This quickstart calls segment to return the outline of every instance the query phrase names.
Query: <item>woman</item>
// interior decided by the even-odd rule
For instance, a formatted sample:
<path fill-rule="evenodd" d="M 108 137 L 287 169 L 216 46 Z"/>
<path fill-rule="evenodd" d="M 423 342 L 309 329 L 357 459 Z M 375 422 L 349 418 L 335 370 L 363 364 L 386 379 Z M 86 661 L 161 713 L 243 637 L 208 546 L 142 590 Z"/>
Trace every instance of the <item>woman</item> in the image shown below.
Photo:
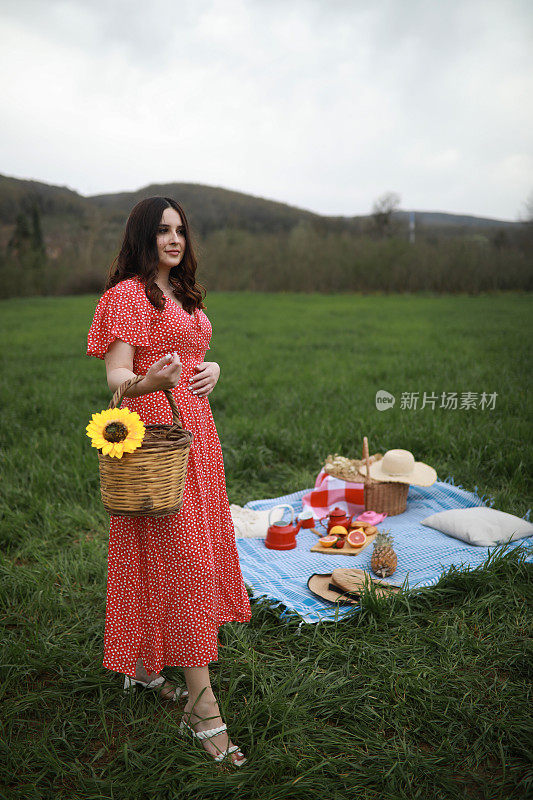
<path fill-rule="evenodd" d="M 181 665 L 189 693 L 180 728 L 195 735 L 217 762 L 228 756 L 237 767 L 246 761 L 241 751 L 229 740 L 210 681 L 209 663 L 218 659 L 217 635 L 220 624 L 230 621 L 249 621 L 251 610 L 238 559 L 227 493 L 221 447 L 208 400 L 220 376 L 218 363 L 204 361 L 212 330 L 195 276 L 197 264 L 184 211 L 174 199 L 163 197 L 150 197 L 139 202 L 130 213 L 116 264 L 111 266 L 104 293 L 97 306 L 88 337 L 88 354 L 105 360 L 108 386 L 111 392 L 133 375 L 145 375 L 144 379 L 129 389 L 121 406 L 136 411 L 146 424 L 171 424 L 173 415 L 163 390 L 170 389 L 178 405 L 182 426 L 193 433 L 182 507 L 178 513 L 162 517 L 110 517 L 107 592 L 103 667 L 125 674 L 125 689 L 140 684 L 160 689 L 161 696 L 175 701 L 180 693 L 159 674 L 164 665 Z"/>

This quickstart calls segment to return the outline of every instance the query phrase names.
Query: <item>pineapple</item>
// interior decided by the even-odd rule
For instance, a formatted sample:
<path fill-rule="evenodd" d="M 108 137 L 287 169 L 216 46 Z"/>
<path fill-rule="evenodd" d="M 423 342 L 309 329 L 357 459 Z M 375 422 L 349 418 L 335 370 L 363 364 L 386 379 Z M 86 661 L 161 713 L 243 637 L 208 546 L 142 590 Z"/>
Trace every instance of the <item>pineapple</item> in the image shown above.
<path fill-rule="evenodd" d="M 378 532 L 374 544 L 374 548 L 371 559 L 371 568 L 374 573 L 382 578 L 390 576 L 395 572 L 397 565 L 397 556 L 392 546 L 394 540 L 389 530 Z"/>

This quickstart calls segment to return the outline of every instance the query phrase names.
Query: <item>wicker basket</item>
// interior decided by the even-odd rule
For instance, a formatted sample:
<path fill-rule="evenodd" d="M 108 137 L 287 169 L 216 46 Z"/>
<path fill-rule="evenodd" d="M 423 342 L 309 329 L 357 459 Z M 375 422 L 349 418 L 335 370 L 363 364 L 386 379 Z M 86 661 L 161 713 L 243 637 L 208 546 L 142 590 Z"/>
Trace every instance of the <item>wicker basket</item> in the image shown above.
<path fill-rule="evenodd" d="M 381 513 L 386 513 L 389 517 L 403 513 L 406 509 L 409 484 L 394 482 L 382 482 L 374 480 L 370 476 L 370 465 L 367 436 L 363 439 L 363 460 L 366 461 L 366 471 L 364 483 L 364 496 L 365 510 L 371 510 Z"/>
<path fill-rule="evenodd" d="M 131 453 L 124 453 L 120 459 L 105 455 L 98 449 L 101 495 L 105 509 L 110 515 L 135 517 L 146 516 L 158 517 L 175 513 L 181 509 L 186 476 L 189 452 L 194 435 L 182 428 L 176 403 L 170 391 L 164 390 L 172 411 L 173 425 L 145 425 L 146 432 L 141 446 Z M 109 406 L 110 410 L 118 407 L 128 389 L 145 377 L 139 375 L 121 384 L 115 392 Z"/>

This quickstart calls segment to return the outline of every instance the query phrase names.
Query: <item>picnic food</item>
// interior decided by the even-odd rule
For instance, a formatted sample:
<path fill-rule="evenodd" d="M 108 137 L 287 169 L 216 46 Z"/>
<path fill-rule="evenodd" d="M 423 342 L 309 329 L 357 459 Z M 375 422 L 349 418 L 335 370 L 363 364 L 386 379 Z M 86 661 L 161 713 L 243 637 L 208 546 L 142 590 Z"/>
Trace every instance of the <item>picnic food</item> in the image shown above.
<path fill-rule="evenodd" d="M 357 531 L 357 542 L 355 547 L 349 543 L 348 536 L 342 536 L 334 537 L 330 534 L 326 537 L 326 546 L 324 547 L 320 538 L 311 548 L 311 552 L 328 553 L 332 555 L 345 556 L 357 556 L 374 541 L 376 534 L 368 535 L 361 531 Z M 337 538 L 337 543 L 328 543 L 329 539 Z M 365 541 L 361 544 L 362 535 L 365 535 Z"/>
<path fill-rule="evenodd" d="M 336 542 L 338 538 L 338 537 L 333 535 L 329 535 L 319 539 L 319 543 L 324 547 L 332 547 Z"/>
<path fill-rule="evenodd" d="M 355 527 L 365 529 L 372 527 L 374 527 L 373 524 L 367 521 L 359 520 L 355 520 L 351 523 L 351 527 Z"/>
<path fill-rule="evenodd" d="M 329 534 L 332 535 L 338 535 L 343 536 L 347 535 L 348 531 L 347 530 L 344 526 L 339 525 L 335 525 L 330 529 Z"/>
<path fill-rule="evenodd" d="M 355 529 L 350 532 L 347 537 L 347 542 L 353 547 L 359 547 L 363 545 L 366 541 L 367 537 L 364 531 L 359 529 Z"/>
<path fill-rule="evenodd" d="M 392 575 L 396 569 L 397 565 L 397 556 L 392 546 L 393 542 L 393 538 L 389 530 L 378 532 L 374 544 L 374 548 L 371 559 L 371 569 L 377 575 L 383 578 Z"/>

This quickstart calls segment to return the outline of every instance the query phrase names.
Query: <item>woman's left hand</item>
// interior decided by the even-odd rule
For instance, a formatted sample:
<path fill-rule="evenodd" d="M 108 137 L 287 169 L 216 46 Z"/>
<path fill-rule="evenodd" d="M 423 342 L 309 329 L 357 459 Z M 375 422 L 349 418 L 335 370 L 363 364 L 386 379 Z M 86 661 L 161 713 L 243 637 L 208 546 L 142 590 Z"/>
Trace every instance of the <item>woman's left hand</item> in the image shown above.
<path fill-rule="evenodd" d="M 211 393 L 219 378 L 220 372 L 220 365 L 216 362 L 201 362 L 193 367 L 197 374 L 189 380 L 189 389 L 195 393 L 199 397 L 204 397 Z"/>

